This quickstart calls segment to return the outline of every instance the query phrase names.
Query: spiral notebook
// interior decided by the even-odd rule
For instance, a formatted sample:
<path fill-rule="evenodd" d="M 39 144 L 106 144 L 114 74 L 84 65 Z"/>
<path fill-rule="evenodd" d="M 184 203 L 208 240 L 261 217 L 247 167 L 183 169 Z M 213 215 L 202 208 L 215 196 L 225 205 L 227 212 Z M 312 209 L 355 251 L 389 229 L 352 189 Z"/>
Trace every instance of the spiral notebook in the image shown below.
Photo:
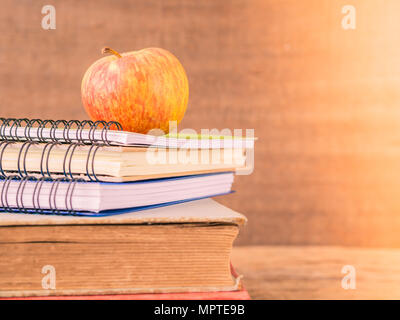
<path fill-rule="evenodd" d="M 118 122 L 112 121 L 108 122 L 102 121 L 98 121 L 94 122 L 89 120 L 80 121 L 76 120 L 53 120 L 0 118 L 0 140 L 24 141 L 23 140 L 46 142 L 57 142 L 70 143 L 77 142 L 91 144 L 100 142 L 110 145 L 137 146 L 146 146 L 176 148 L 196 148 L 200 149 L 227 148 L 253 148 L 255 139 L 251 137 L 247 138 L 239 136 L 178 134 L 172 134 L 157 136 L 123 131 L 121 126 Z"/>
<path fill-rule="evenodd" d="M 53 180 L 44 178 L 36 179 L 31 177 L 21 178 L 12 176 L 0 181 L 0 199 L 1 211 L 20 213 L 32 213 L 66 215 L 87 216 L 108 216 L 186 202 L 230 193 L 233 181 L 233 173 L 214 174 L 190 176 L 143 181 L 120 183 L 88 182 L 62 179 Z"/>

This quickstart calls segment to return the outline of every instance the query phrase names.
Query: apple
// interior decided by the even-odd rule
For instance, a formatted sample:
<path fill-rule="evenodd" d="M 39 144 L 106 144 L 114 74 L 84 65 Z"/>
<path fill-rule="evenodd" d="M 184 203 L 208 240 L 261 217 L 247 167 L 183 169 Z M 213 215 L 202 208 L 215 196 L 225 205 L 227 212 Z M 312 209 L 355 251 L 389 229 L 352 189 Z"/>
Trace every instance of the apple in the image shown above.
<path fill-rule="evenodd" d="M 182 119 L 187 108 L 189 92 L 188 80 L 184 68 L 176 57 L 167 50 L 159 48 L 149 48 L 120 54 L 111 48 L 105 47 L 102 52 L 112 54 L 96 61 L 87 70 L 82 80 L 81 88 L 82 102 L 91 120 L 118 121 L 126 131 L 145 133 L 152 129 L 161 129 L 167 134 L 169 130 L 169 121 L 175 121 L 179 123 Z"/>

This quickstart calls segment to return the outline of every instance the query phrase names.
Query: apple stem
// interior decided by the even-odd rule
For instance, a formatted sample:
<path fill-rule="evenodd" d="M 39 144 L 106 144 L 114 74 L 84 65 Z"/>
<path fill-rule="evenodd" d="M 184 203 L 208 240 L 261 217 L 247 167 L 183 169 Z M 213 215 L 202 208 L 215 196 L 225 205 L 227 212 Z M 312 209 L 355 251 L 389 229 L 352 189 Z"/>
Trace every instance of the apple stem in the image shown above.
<path fill-rule="evenodd" d="M 122 56 L 116 51 L 109 47 L 104 47 L 102 50 L 102 54 L 110 53 L 118 57 L 118 58 L 122 58 Z"/>

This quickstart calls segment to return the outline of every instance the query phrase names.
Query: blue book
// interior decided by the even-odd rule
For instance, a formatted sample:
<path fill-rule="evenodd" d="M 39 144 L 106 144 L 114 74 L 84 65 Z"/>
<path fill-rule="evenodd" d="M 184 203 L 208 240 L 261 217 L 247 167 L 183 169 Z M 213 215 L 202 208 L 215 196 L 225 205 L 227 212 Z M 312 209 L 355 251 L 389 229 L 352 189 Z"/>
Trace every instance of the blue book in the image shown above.
<path fill-rule="evenodd" d="M 0 181 L 1 194 L 0 199 L 1 210 L 5 212 L 91 216 L 95 217 L 112 215 L 164 206 L 226 194 L 231 193 L 234 176 L 232 172 L 184 176 L 177 177 L 119 183 L 101 182 L 89 182 L 73 180 L 57 180 L 49 181 L 45 179 L 8 179 Z"/>

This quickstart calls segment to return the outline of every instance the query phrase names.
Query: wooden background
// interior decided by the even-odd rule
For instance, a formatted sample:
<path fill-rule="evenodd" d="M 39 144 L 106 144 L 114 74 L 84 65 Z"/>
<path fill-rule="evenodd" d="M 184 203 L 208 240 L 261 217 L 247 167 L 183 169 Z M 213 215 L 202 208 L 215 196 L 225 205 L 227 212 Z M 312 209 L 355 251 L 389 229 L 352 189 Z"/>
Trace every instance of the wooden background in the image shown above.
<path fill-rule="evenodd" d="M 181 128 L 254 128 L 257 137 L 255 173 L 237 178 L 236 194 L 219 199 L 225 204 L 247 215 L 249 222 L 239 240 L 239 244 L 322 244 L 399 247 L 400 240 L 400 48 L 398 36 L 400 27 L 400 2 L 396 0 L 381 1 L 367 0 L 249 0 L 203 1 L 191 0 L 89 1 L 67 0 L 60 1 L 2 0 L 0 14 L 0 116 L 81 119 L 86 118 L 80 99 L 80 81 L 87 67 L 101 56 L 100 49 L 106 45 L 122 52 L 153 46 L 163 47 L 174 53 L 186 68 L 190 85 L 189 107 Z M 341 27 L 342 7 L 351 2 L 357 9 L 356 30 L 345 30 Z M 41 29 L 42 6 L 52 4 L 56 7 L 57 30 Z"/>

